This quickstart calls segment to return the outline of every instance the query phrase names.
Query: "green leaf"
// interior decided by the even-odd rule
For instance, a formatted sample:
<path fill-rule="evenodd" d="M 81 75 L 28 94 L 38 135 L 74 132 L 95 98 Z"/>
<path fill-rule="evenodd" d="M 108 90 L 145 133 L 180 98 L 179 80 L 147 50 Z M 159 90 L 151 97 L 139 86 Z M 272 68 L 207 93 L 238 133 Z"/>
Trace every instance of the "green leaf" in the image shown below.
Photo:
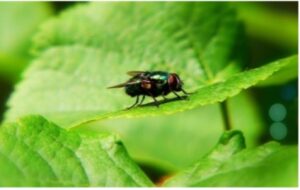
<path fill-rule="evenodd" d="M 238 49 L 241 40 L 239 24 L 236 20 L 234 10 L 222 3 L 95 3 L 90 5 L 79 6 L 46 23 L 35 39 L 35 49 L 38 56 L 25 74 L 25 78 L 19 85 L 8 103 L 9 109 L 6 115 L 7 120 L 12 120 L 20 116 L 30 114 L 41 114 L 67 128 L 76 126 L 96 120 L 119 117 L 132 117 L 169 114 L 196 108 L 208 104 L 217 103 L 237 94 L 243 89 L 250 87 L 272 75 L 276 71 L 298 59 L 294 57 L 279 61 L 260 68 L 238 74 L 233 74 L 240 70 L 240 59 L 232 55 L 240 55 Z M 174 101 L 162 104 L 158 110 L 155 106 L 147 106 L 126 111 L 122 111 L 134 101 L 121 91 L 108 89 L 105 87 L 125 81 L 129 78 L 124 74 L 129 70 L 159 70 L 174 71 L 180 75 L 184 81 L 186 90 L 193 93 L 188 101 Z"/>
<path fill-rule="evenodd" d="M 285 67 L 279 72 L 277 72 L 273 75 L 267 80 L 263 81 L 257 85 L 260 87 L 275 85 L 281 85 L 286 83 L 292 80 L 294 80 L 298 78 L 298 62 L 299 61 L 295 60 L 293 61 Z"/>
<path fill-rule="evenodd" d="M 82 126 L 76 130 L 83 131 L 89 130 L 110 132 L 119 135 L 130 155 L 140 164 L 157 168 L 168 174 L 177 171 L 181 170 L 195 163 L 214 147 L 223 131 L 224 124 L 219 104 L 209 105 L 179 113 L 172 114 L 174 115 L 128 119 L 123 118 L 101 121 Z M 232 128 L 240 130 L 245 134 L 246 142 L 250 148 L 256 145 L 264 128 L 265 128 L 262 116 L 256 103 L 249 93 L 244 92 L 232 98 L 228 99 L 228 104 L 229 117 Z"/>
<path fill-rule="evenodd" d="M 61 128 L 39 116 L 29 116 L 19 120 L 15 123 L 6 124 L 0 128 L 0 186 L 151 186 L 152 184 L 134 162 L 130 159 L 120 141 L 114 136 L 102 133 L 83 133 L 69 132 Z"/>
<path fill-rule="evenodd" d="M 297 147 L 289 147 L 281 146 L 277 143 L 271 142 L 256 148 L 250 149 L 245 149 L 244 139 L 242 135 L 239 131 L 230 131 L 224 133 L 219 142 L 212 152 L 202 159 L 192 167 L 174 176 L 165 182 L 165 186 L 193 186 L 236 187 L 259 187 L 266 186 L 270 187 L 281 186 L 297 186 L 297 170 L 298 166 Z"/>
<path fill-rule="evenodd" d="M 0 76 L 10 81 L 14 82 L 18 79 L 21 72 L 25 67 L 28 63 L 31 57 L 29 55 L 28 50 L 31 44 L 31 40 L 32 36 L 38 25 L 52 14 L 52 10 L 48 3 L 42 2 L 1 2 L 0 11 L 0 42 Z"/>
<path fill-rule="evenodd" d="M 31 113 L 40 113 L 67 127 L 87 119 L 117 111 L 127 107 L 132 100 L 121 92 L 106 89 L 106 87 L 127 80 L 126 71 L 131 70 L 163 70 L 177 72 L 184 80 L 187 89 L 191 91 L 212 81 L 207 77 L 213 77 L 212 80 L 218 80 L 217 76 L 226 76 L 238 69 L 239 65 L 235 63 L 232 54 L 240 42 L 239 37 L 239 26 L 234 11 L 223 3 L 138 3 L 95 3 L 86 5 L 82 5 L 65 12 L 59 17 L 51 20 L 43 25 L 41 30 L 35 37 L 35 50 L 38 56 L 26 73 L 24 81 L 18 85 L 17 91 L 12 98 L 9 104 L 12 109 L 8 115 L 10 119 Z"/>

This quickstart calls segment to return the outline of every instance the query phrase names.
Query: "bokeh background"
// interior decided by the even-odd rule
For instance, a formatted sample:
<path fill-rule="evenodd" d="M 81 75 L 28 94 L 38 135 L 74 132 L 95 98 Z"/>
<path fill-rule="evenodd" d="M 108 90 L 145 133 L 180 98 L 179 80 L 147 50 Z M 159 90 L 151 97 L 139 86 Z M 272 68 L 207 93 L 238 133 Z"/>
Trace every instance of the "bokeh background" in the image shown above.
<path fill-rule="evenodd" d="M 6 103 L 15 86 L 21 78 L 23 70 L 29 65 L 33 57 L 30 51 L 31 41 L 38 28 L 43 22 L 78 3 L 70 2 L 57 2 L 23 3 L 19 2 L 15 3 L 0 3 L 0 108 L 0 120 L 3 119 L 6 108 Z M 236 7 L 239 19 L 241 20 L 245 28 L 247 49 L 246 52 L 248 63 L 246 69 L 250 69 L 283 57 L 298 53 L 298 2 L 265 2 L 237 3 L 231 2 L 232 6 Z M 283 85 L 258 88 L 254 88 L 247 92 L 255 102 L 263 119 L 264 128 L 260 130 L 258 135 L 257 144 L 261 144 L 271 140 L 275 140 L 285 144 L 297 144 L 298 140 L 298 83 L 297 79 Z M 149 170 L 148 174 L 153 176 L 160 176 L 155 174 L 156 171 Z M 147 164 L 141 164 L 147 171 Z M 136 126 L 140 121 L 136 121 Z M 113 125 L 111 123 L 106 125 Z"/>

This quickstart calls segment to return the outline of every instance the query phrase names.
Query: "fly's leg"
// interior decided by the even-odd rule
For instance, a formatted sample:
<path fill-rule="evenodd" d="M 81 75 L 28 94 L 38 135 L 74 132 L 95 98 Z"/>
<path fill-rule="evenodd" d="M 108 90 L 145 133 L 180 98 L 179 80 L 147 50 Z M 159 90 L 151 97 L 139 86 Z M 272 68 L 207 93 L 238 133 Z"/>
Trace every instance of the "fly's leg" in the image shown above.
<path fill-rule="evenodd" d="M 142 104 L 145 98 L 145 96 L 144 94 L 139 104 L 140 106 Z"/>
<path fill-rule="evenodd" d="M 159 104 L 155 97 L 151 95 L 151 97 L 152 97 L 154 101 L 156 106 L 159 107 Z"/>
<path fill-rule="evenodd" d="M 155 97 L 151 94 L 153 93 L 148 92 L 148 94 L 152 97 L 154 101 L 156 106 L 159 107 L 159 104 Z"/>
<path fill-rule="evenodd" d="M 132 108 L 136 105 L 138 104 L 139 100 L 139 96 L 137 96 L 136 101 L 133 105 L 127 108 L 127 109 L 131 109 Z"/>
<path fill-rule="evenodd" d="M 181 90 L 186 96 L 187 101 L 189 99 L 188 95 L 189 97 L 189 93 L 184 90 L 185 89 L 181 89 Z"/>
<path fill-rule="evenodd" d="M 169 100 L 163 95 L 162 96 L 164 100 L 165 101 Z"/>
<path fill-rule="evenodd" d="M 188 96 L 190 94 L 187 92 L 182 88 L 181 90 L 184 94 Z"/>
<path fill-rule="evenodd" d="M 173 93 L 178 97 L 176 98 L 183 99 L 183 98 L 174 91 L 171 92 Z"/>

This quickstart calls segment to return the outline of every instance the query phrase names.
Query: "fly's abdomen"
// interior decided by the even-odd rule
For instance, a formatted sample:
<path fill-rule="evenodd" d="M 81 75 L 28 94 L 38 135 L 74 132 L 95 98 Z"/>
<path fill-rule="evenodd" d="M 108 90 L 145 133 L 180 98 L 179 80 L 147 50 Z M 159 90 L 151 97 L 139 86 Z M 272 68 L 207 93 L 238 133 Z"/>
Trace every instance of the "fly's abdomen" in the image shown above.
<path fill-rule="evenodd" d="M 140 84 L 135 84 L 133 85 L 127 85 L 125 86 L 125 90 L 126 94 L 127 94 L 132 97 L 143 94 Z"/>

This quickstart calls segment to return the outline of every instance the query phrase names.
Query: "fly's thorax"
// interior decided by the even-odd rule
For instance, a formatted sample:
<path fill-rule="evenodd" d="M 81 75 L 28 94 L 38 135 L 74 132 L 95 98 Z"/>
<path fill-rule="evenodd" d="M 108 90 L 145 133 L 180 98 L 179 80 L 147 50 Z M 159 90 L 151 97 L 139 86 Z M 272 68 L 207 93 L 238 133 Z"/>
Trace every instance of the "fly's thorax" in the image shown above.
<path fill-rule="evenodd" d="M 153 80 L 159 83 L 163 83 L 167 82 L 169 74 L 169 73 L 161 71 L 154 71 L 156 72 L 151 72 L 149 76 L 149 79 L 152 80 Z"/>

